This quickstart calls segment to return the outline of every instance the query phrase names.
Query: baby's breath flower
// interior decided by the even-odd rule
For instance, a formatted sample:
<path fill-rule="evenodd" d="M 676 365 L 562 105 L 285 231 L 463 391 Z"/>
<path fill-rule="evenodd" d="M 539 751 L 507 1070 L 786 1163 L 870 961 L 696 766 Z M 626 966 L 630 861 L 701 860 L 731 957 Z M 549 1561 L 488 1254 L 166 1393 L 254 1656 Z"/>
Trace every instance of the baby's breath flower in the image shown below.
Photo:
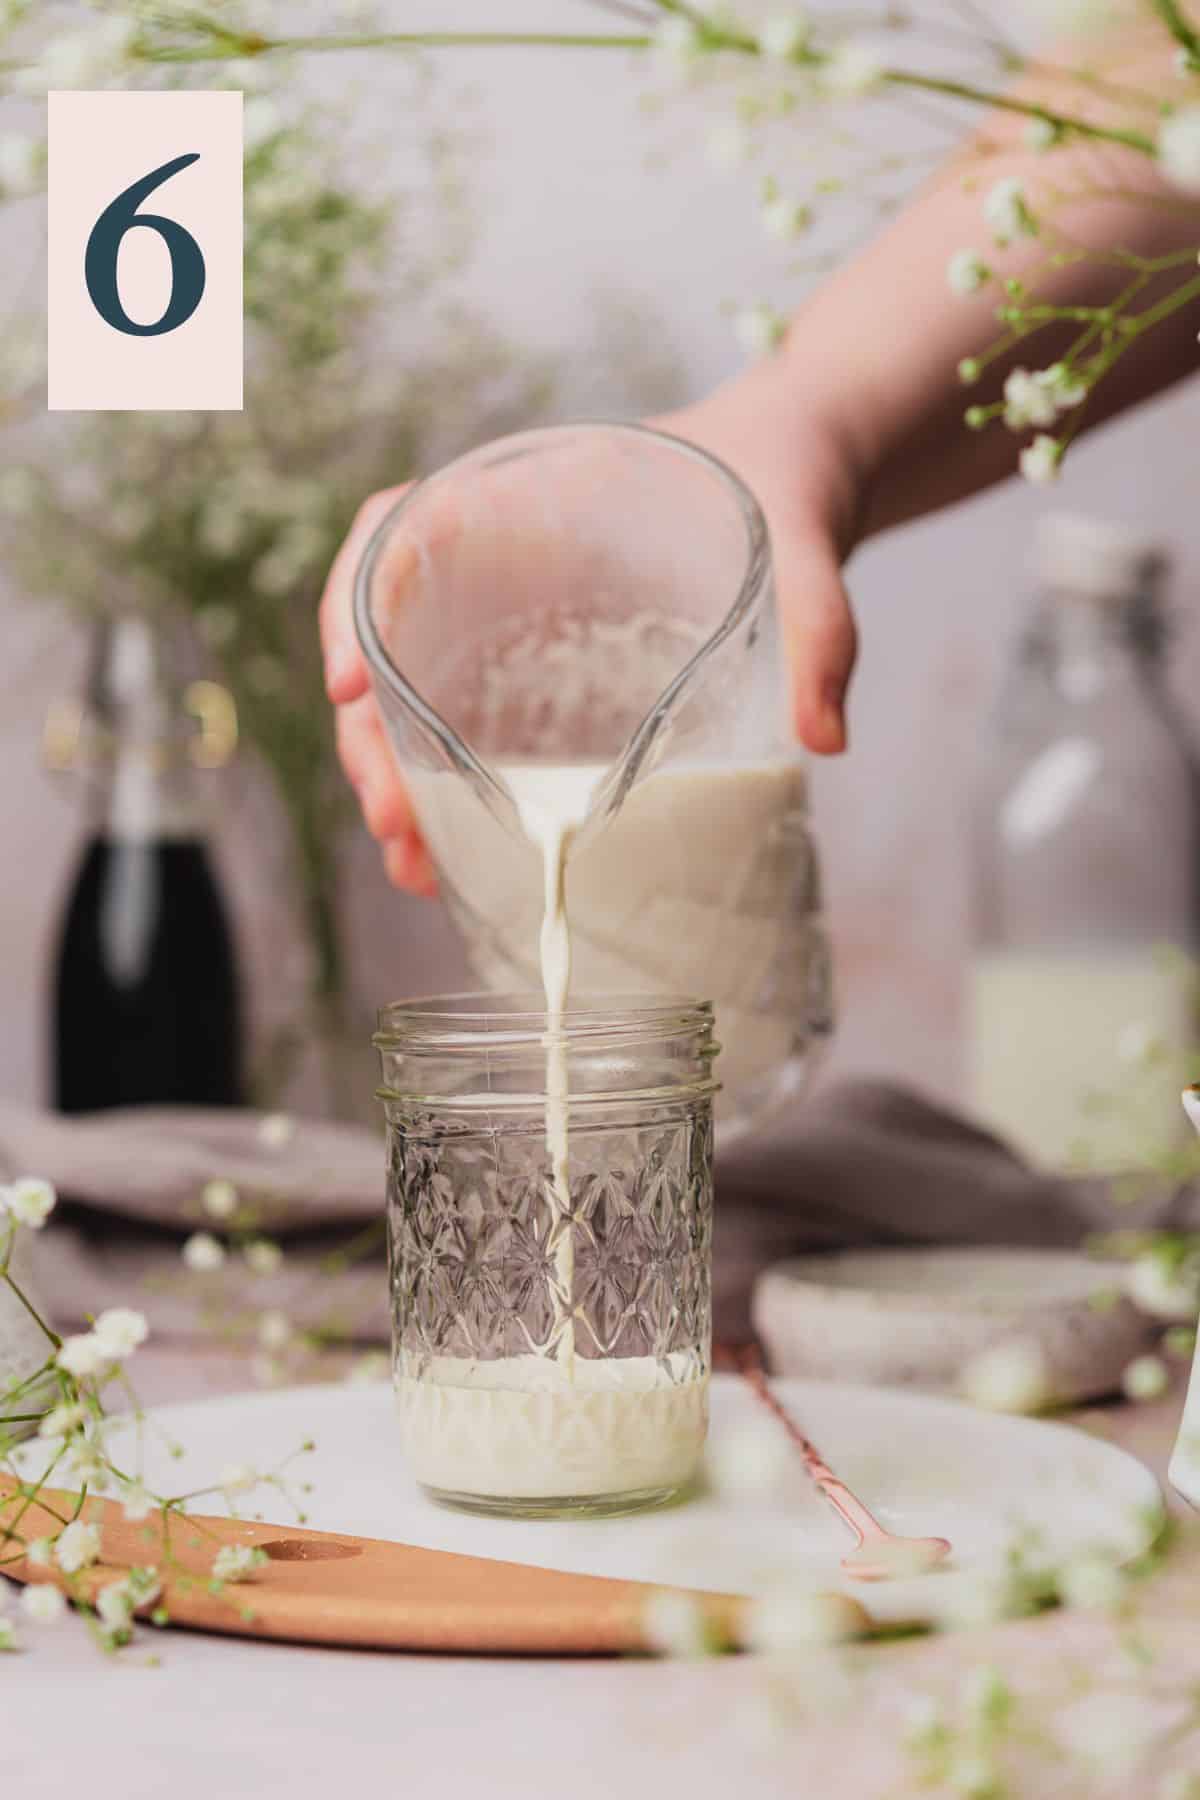
<path fill-rule="evenodd" d="M 256 1239 L 245 1245 L 243 1252 L 245 1263 L 252 1273 L 261 1277 L 269 1276 L 277 1272 L 283 1260 L 283 1253 L 278 1244 L 266 1239 Z"/>
<path fill-rule="evenodd" d="M 105 1310 L 98 1317 L 93 1328 L 93 1334 L 112 1358 L 117 1361 L 130 1355 L 146 1341 L 149 1328 L 144 1314 L 133 1309 L 120 1307 Z"/>
<path fill-rule="evenodd" d="M 1173 1358 L 1187 1362 L 1194 1356 L 1197 1340 L 1197 1331 L 1194 1326 L 1177 1326 L 1170 1327 L 1165 1333 L 1162 1342 L 1165 1353 Z"/>
<path fill-rule="evenodd" d="M 78 1403 L 69 1403 L 56 1406 L 43 1417 L 38 1426 L 38 1435 L 44 1438 L 64 1438 L 79 1430 L 84 1424 L 88 1416 L 86 1408 Z"/>
<path fill-rule="evenodd" d="M 41 142 L 31 137 L 14 133 L 0 135 L 0 191 L 13 196 L 21 196 L 31 192 L 38 186 L 44 163 L 44 154 Z"/>
<path fill-rule="evenodd" d="M 1020 1413 L 1035 1412 L 1045 1405 L 1049 1397 L 1047 1373 L 1044 1357 L 1038 1345 L 1030 1342 L 1015 1341 L 998 1345 L 971 1358 L 964 1371 L 963 1384 L 966 1395 L 974 1404 L 990 1410 Z"/>
<path fill-rule="evenodd" d="M 132 1598 L 126 1583 L 120 1580 L 108 1584 L 97 1592 L 95 1603 L 96 1613 L 103 1627 L 115 1638 L 121 1639 L 128 1634 L 134 1609 Z"/>
<path fill-rule="evenodd" d="M 708 159 L 715 167 L 724 169 L 736 167 L 745 161 L 749 153 L 751 141 L 749 132 L 741 121 L 727 120 L 715 125 L 709 133 L 706 144 Z"/>
<path fill-rule="evenodd" d="M 924 1751 L 935 1749 L 946 1742 L 948 1734 L 945 1718 L 941 1706 L 931 1695 L 919 1695 L 914 1698 L 906 1708 L 902 1730 L 903 1740 L 910 1749 Z"/>
<path fill-rule="evenodd" d="M 768 15 L 759 33 L 759 47 L 762 55 L 769 61 L 786 62 L 793 60 L 804 48 L 808 39 L 809 25 L 805 13 L 798 9 Z"/>
<path fill-rule="evenodd" d="M 747 1619 L 747 1640 L 751 1648 L 763 1652 L 786 1653 L 814 1645 L 840 1643 L 863 1637 L 868 1629 L 869 1621 L 861 1606 L 849 1596 L 834 1592 L 792 1591 L 782 1589 L 766 1594 L 753 1604 Z"/>
<path fill-rule="evenodd" d="M 829 94 L 839 98 L 861 97 L 880 85 L 885 72 L 885 65 L 873 47 L 861 40 L 851 39 L 836 45 L 821 67 L 820 78 L 822 85 Z"/>
<path fill-rule="evenodd" d="M 1200 106 L 1192 106 L 1175 111 L 1165 119 L 1159 130 L 1156 155 L 1164 173 L 1172 184 L 1188 193 L 1200 193 Z"/>
<path fill-rule="evenodd" d="M 1020 431 L 1030 426 L 1046 426 L 1054 423 L 1058 415 L 1058 402 L 1051 382 L 1039 371 L 1032 372 L 1019 366 L 1010 372 L 1004 384 L 1004 422 L 1012 431 Z"/>
<path fill-rule="evenodd" d="M 977 358 L 965 358 L 960 360 L 957 366 L 958 378 L 963 385 L 973 385 L 979 378 L 983 368 Z"/>
<path fill-rule="evenodd" d="M 759 356 L 767 354 L 778 345 L 786 332 L 786 320 L 771 307 L 764 303 L 740 310 L 734 320 L 734 332 L 740 346 L 748 355 Z"/>
<path fill-rule="evenodd" d="M 810 224 L 812 215 L 809 208 L 803 204 L 779 195 L 767 201 L 762 206 L 760 215 L 763 228 L 767 235 L 779 241 L 790 241 L 803 234 Z"/>
<path fill-rule="evenodd" d="M 283 1311 L 276 1309 L 265 1311 L 259 1318 L 257 1330 L 258 1340 L 264 1349 L 271 1351 L 278 1351 L 285 1347 L 291 1339 L 292 1329 L 290 1320 Z"/>
<path fill-rule="evenodd" d="M 701 36 L 696 26 L 691 20 L 680 14 L 673 14 L 661 20 L 654 34 L 656 48 L 665 60 L 677 70 L 689 70 L 702 49 Z"/>
<path fill-rule="evenodd" d="M 288 1115 L 281 1112 L 264 1115 L 259 1124 L 257 1134 L 260 1142 L 266 1148 L 274 1150 L 284 1148 L 294 1136 L 296 1122 Z"/>
<path fill-rule="evenodd" d="M 54 1559 L 65 1573 L 74 1574 L 95 1563 L 99 1559 L 101 1544 L 99 1526 L 77 1519 L 68 1524 L 59 1535 L 54 1546 Z"/>
<path fill-rule="evenodd" d="M 227 1500 L 250 1491 L 257 1485 L 260 1479 L 258 1472 L 251 1466 L 246 1464 L 230 1464 L 223 1469 L 219 1477 L 219 1484 Z"/>
<path fill-rule="evenodd" d="M 1044 151 L 1050 149 L 1059 141 L 1061 134 L 1059 127 L 1051 120 L 1044 118 L 1031 118 L 1026 125 L 1023 134 L 1026 146 L 1036 151 Z"/>
<path fill-rule="evenodd" d="M 17 1638 L 14 1625 L 11 1619 L 0 1616 L 0 1653 L 17 1651 L 18 1646 Z"/>
<path fill-rule="evenodd" d="M 67 1459 L 67 1468 L 75 1481 L 96 1488 L 106 1487 L 108 1480 L 108 1470 L 96 1445 L 89 1441 L 81 1439 L 76 1441 Z"/>
<path fill-rule="evenodd" d="M 1122 1378 L 1122 1389 L 1130 1400 L 1145 1401 L 1157 1398 L 1165 1392 L 1169 1381 L 1168 1371 L 1160 1358 L 1153 1355 L 1146 1355 L 1133 1360 L 1125 1369 Z"/>
<path fill-rule="evenodd" d="M 140 1481 L 133 1481 L 123 1491 L 121 1497 L 124 1515 L 129 1522 L 136 1523 L 142 1522 L 157 1510 L 157 1502 L 154 1497 Z"/>
<path fill-rule="evenodd" d="M 236 1583 L 248 1578 L 256 1568 L 263 1566 L 269 1559 L 262 1549 L 247 1545 L 229 1545 L 221 1546 L 215 1555 L 212 1567 L 213 1576 L 218 1581 Z"/>
<path fill-rule="evenodd" d="M 227 1220 L 236 1212 L 238 1204 L 238 1191 L 228 1179 L 215 1179 L 207 1182 L 202 1190 L 201 1201 L 204 1210 L 214 1219 Z"/>
<path fill-rule="evenodd" d="M 707 1462 L 709 1477 L 718 1493 L 734 1502 L 745 1502 L 771 1493 L 796 1470 L 795 1454 L 785 1434 L 774 1421 L 765 1416 L 748 1421 L 736 1430 L 716 1438 L 710 1446 Z"/>
<path fill-rule="evenodd" d="M 19 1224 L 34 1229 L 41 1229 L 56 1205 L 57 1196 L 54 1187 L 48 1182 L 34 1178 L 22 1178 L 11 1184 L 0 1187 L 0 1213 L 6 1213 Z"/>
<path fill-rule="evenodd" d="M 134 35 L 134 23 L 129 17 L 112 16 L 85 30 L 73 33 L 58 33 L 52 36 L 39 61 L 20 71 L 14 80 L 14 86 L 26 95 L 41 95 L 51 90 L 100 87 L 112 80 L 119 72 Z"/>
<path fill-rule="evenodd" d="M 991 278 L 991 270 L 978 252 L 970 248 L 965 248 L 952 253 L 947 266 L 947 281 L 952 292 L 964 297 L 975 292 Z"/>
<path fill-rule="evenodd" d="M 211 1233 L 199 1232 L 189 1237 L 182 1247 L 181 1256 L 186 1266 L 195 1273 L 211 1273 L 221 1268 L 226 1258 L 225 1248 Z"/>
<path fill-rule="evenodd" d="M 683 1658 L 698 1658 L 708 1654 L 708 1642 L 703 1610 L 698 1600 L 686 1593 L 664 1589 L 656 1591 L 649 1596 L 642 1610 L 641 1621 L 643 1639 L 648 1647 L 659 1654 Z"/>
<path fill-rule="evenodd" d="M 965 1710 L 976 1723 L 985 1726 L 1000 1726 L 1007 1720 L 1013 1710 L 1014 1698 L 1011 1690 L 998 1670 L 993 1665 L 981 1665 L 969 1671 L 963 1682 L 962 1697 Z"/>
<path fill-rule="evenodd" d="M 1178 1321 L 1194 1320 L 1200 1310 L 1200 1258 L 1193 1254 L 1180 1259 L 1160 1251 L 1151 1250 L 1135 1259 L 1129 1270 L 1128 1291 L 1136 1306 L 1156 1318 Z"/>
<path fill-rule="evenodd" d="M 1032 443 L 1021 451 L 1019 459 L 1020 472 L 1025 479 L 1036 485 L 1049 485 L 1057 479 L 1062 455 L 1062 445 L 1055 437 L 1040 433 Z"/>
<path fill-rule="evenodd" d="M 26 1618 L 39 1625 L 54 1625 L 61 1620 L 66 1610 L 65 1598 L 59 1589 L 50 1582 L 29 1583 L 24 1589 L 20 1601 L 21 1609 Z"/>
<path fill-rule="evenodd" d="M 109 1374 L 113 1360 L 108 1350 L 98 1337 L 93 1332 L 68 1336 L 60 1347 L 55 1358 L 57 1366 L 78 1379 L 97 1378 Z"/>
<path fill-rule="evenodd" d="M 1057 1572 L 1056 1585 L 1060 1599 L 1067 1606 L 1089 1611 L 1110 1612 L 1118 1611 L 1127 1596 L 1127 1579 L 1120 1568 L 1109 1558 L 1097 1555 L 1083 1555 L 1067 1563 Z"/>
<path fill-rule="evenodd" d="M 1029 207 L 1022 183 L 1014 177 L 1007 177 L 995 182 L 984 199 L 984 216 L 996 243 L 1003 245 L 1022 235 L 1036 235 L 1037 223 Z"/>
<path fill-rule="evenodd" d="M 48 1567 L 52 1559 L 53 1546 L 51 1540 L 46 1536 L 32 1541 L 25 1546 L 25 1559 L 31 1566 L 40 1567 Z"/>
<path fill-rule="evenodd" d="M 1002 1792 L 999 1775 L 994 1759 L 985 1752 L 978 1750 L 965 1750 L 953 1758 L 946 1773 L 946 1785 L 953 1793 L 963 1796 L 965 1800 L 1000 1800 Z"/>

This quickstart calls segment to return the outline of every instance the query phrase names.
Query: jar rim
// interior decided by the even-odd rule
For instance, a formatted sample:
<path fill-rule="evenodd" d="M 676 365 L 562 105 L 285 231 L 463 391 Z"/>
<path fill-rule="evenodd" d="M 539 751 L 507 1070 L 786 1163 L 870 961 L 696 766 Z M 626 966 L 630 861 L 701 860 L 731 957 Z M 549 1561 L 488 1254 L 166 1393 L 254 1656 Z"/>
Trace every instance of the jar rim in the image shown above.
<path fill-rule="evenodd" d="M 433 1049 L 443 1052 L 457 1048 L 542 1046 L 552 1026 L 541 993 L 533 991 L 498 993 L 475 991 L 402 999 L 379 1008 L 373 1043 L 378 1049 Z M 713 1003 L 679 995 L 583 995 L 572 998 L 564 1011 L 559 1029 L 569 1046 L 593 1046 L 616 1039 L 623 1041 L 711 1032 L 714 1020 Z"/>

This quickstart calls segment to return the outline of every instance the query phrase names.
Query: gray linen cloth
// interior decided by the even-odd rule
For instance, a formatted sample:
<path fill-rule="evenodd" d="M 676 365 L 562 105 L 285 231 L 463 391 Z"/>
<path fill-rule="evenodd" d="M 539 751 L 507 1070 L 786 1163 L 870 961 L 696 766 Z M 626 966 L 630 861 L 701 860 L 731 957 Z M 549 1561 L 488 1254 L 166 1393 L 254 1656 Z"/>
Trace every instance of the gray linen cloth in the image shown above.
<path fill-rule="evenodd" d="M 139 1305 L 158 1335 L 189 1335 L 279 1306 L 299 1325 L 333 1324 L 359 1341 L 383 1340 L 388 1328 L 381 1231 L 363 1261 L 337 1267 L 337 1250 L 383 1216 L 384 1158 L 382 1138 L 360 1127 L 298 1120 L 284 1144 L 265 1142 L 260 1115 L 249 1112 L 148 1108 L 63 1117 L 0 1101 L 0 1180 L 33 1173 L 53 1181 L 65 1203 L 38 1245 L 37 1285 L 57 1324 L 69 1329 L 109 1304 Z M 762 1267 L 792 1253 L 875 1244 L 941 1243 L 1074 1245 L 1090 1232 L 1115 1226 L 1180 1225 L 1181 1198 L 1166 1196 L 1116 1208 L 1102 1180 L 1051 1176 L 1034 1171 L 997 1139 L 957 1115 L 889 1082 L 857 1079 L 831 1083 L 794 1111 L 718 1153 L 713 1322 L 719 1339 L 748 1338 L 750 1289 Z M 198 1277 L 185 1271 L 177 1253 L 187 1233 L 222 1228 L 203 1211 L 201 1190 L 214 1177 L 229 1179 L 259 1215 L 262 1234 L 286 1246 L 280 1270 L 258 1275 L 235 1253 L 216 1276 Z"/>

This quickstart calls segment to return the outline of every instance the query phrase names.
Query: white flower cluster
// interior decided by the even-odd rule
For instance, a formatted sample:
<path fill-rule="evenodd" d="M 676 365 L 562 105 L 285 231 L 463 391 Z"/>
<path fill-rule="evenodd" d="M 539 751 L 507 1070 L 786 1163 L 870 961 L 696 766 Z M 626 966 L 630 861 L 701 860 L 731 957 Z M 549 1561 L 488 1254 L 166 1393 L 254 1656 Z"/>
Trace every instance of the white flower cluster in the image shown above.
<path fill-rule="evenodd" d="M 56 1358 L 57 1366 L 76 1378 L 103 1380 L 144 1342 L 148 1335 L 148 1324 L 143 1313 L 127 1308 L 114 1308 L 101 1312 L 90 1332 L 67 1337 L 59 1348 Z"/>
<path fill-rule="evenodd" d="M 212 1573 L 215 1580 L 222 1583 L 235 1583 L 245 1580 L 258 1568 L 270 1561 L 263 1549 L 246 1545 L 224 1545 L 216 1553 L 212 1567 Z"/>
<path fill-rule="evenodd" d="M 39 97 L 52 90 L 103 87 L 121 74 L 136 30 L 128 9 L 123 15 L 114 13 L 85 30 L 73 33 L 53 33 L 37 61 L 18 71 L 12 81 L 18 93 Z"/>
<path fill-rule="evenodd" d="M 1175 111 L 1165 119 L 1158 134 L 1157 149 L 1158 160 L 1168 181 L 1188 194 L 1200 194 L 1200 106 L 1192 106 Z"/>
<path fill-rule="evenodd" d="M 1034 440 L 1020 452 L 1019 465 L 1021 475 L 1033 485 L 1048 485 L 1057 480 L 1063 452 L 1062 442 L 1052 436 L 1043 433 L 1035 436 Z"/>
<path fill-rule="evenodd" d="M 40 140 L 23 134 L 7 133 L 0 136 L 0 197 L 21 198 L 34 192 L 40 185 L 45 169 L 45 148 Z"/>
<path fill-rule="evenodd" d="M 56 1205 L 57 1195 L 51 1183 L 35 1178 L 23 1178 L 7 1185 L 0 1185 L 0 1221 L 6 1218 L 15 1224 L 37 1230 L 42 1228 Z"/>
<path fill-rule="evenodd" d="M 1078 405 L 1086 398 L 1088 388 L 1062 362 L 1032 373 L 1024 368 L 1015 368 L 1009 373 L 1004 386 L 1004 422 L 1012 431 L 1020 431 L 1032 426 L 1040 428 L 1054 424 L 1061 413 Z"/>
<path fill-rule="evenodd" d="M 787 324 L 785 317 L 769 305 L 763 303 L 746 308 L 737 313 L 734 320 L 734 333 L 741 348 L 750 356 L 765 356 L 780 343 L 786 332 Z"/>
<path fill-rule="evenodd" d="M 805 13 L 800 9 L 768 15 L 759 33 L 759 48 L 765 59 L 772 62 L 783 63 L 793 61 L 806 47 L 809 35 L 809 22 Z"/>
<path fill-rule="evenodd" d="M 1033 1413 L 1045 1406 L 1050 1396 L 1046 1363 L 1040 1347 L 1031 1341 L 1015 1340 L 982 1351 L 968 1362 L 963 1372 L 963 1392 L 974 1404 L 988 1410 L 1018 1413 Z"/>
<path fill-rule="evenodd" d="M 984 199 L 984 215 L 995 242 L 1002 247 L 1022 235 L 1036 235 L 1038 230 L 1037 221 L 1029 205 L 1023 184 L 1017 178 L 1007 177 L 995 182 Z"/>
<path fill-rule="evenodd" d="M 848 39 L 835 46 L 821 67 L 820 82 L 827 93 L 837 99 L 859 98 L 879 87 L 886 73 L 886 64 L 871 44 L 859 39 Z"/>
<path fill-rule="evenodd" d="M 947 266 L 947 281 L 952 293 L 965 297 L 975 292 L 991 279 L 992 271 L 980 254 L 972 248 L 965 248 L 952 253 Z"/>

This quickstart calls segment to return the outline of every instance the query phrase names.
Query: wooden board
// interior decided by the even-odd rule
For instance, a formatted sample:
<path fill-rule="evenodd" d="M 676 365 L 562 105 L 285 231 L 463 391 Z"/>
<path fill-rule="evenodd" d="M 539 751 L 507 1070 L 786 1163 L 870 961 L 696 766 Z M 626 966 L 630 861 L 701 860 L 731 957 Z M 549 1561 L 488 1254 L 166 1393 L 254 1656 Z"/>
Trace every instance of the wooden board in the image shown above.
<path fill-rule="evenodd" d="M 644 1583 L 566 1573 L 354 1536 L 226 1518 L 174 1515 L 169 1545 L 177 1566 L 165 1574 L 162 1598 L 172 1625 L 279 1641 L 399 1650 L 552 1655 L 607 1655 L 648 1649 L 642 1623 L 649 1596 L 662 1591 Z M 130 1523 L 119 1502 L 87 1498 L 82 1516 L 101 1527 L 102 1561 L 75 1579 L 87 1598 L 134 1566 L 165 1568 L 162 1519 Z M 77 1506 L 77 1496 L 46 1489 L 31 1502 L 11 1478 L 0 1476 L 0 1532 L 7 1540 L 3 1572 L 20 1582 L 64 1582 L 59 1571 L 8 1558 L 17 1546 L 58 1532 Z M 270 1558 L 249 1580 L 210 1591 L 212 1559 L 222 1545 L 258 1546 Z M 734 1648 L 740 1641 L 745 1601 L 733 1595 L 696 1594 L 713 1638 Z"/>

